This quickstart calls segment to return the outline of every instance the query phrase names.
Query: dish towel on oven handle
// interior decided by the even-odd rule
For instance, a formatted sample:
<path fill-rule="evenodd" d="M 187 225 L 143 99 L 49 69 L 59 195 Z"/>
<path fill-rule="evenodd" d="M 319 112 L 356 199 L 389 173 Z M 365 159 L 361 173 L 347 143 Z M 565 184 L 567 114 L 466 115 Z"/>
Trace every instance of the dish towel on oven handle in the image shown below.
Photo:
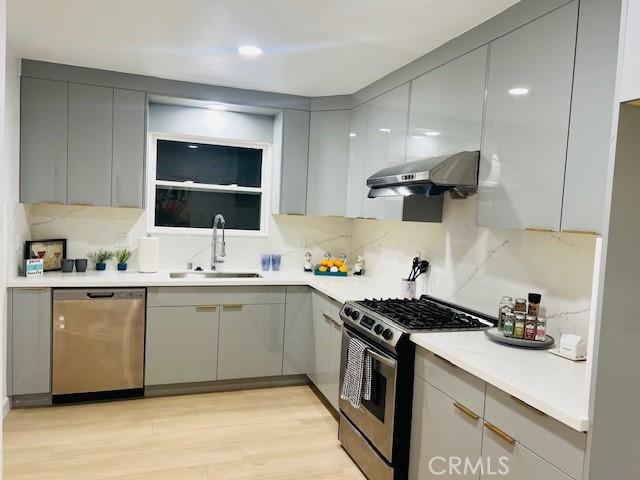
<path fill-rule="evenodd" d="M 372 372 L 372 358 L 367 354 L 368 346 L 359 339 L 351 337 L 349 341 L 347 356 L 347 361 L 342 388 L 340 394 L 341 398 L 349 401 L 354 408 L 359 408 L 363 399 L 366 400 L 371 400 Z"/>

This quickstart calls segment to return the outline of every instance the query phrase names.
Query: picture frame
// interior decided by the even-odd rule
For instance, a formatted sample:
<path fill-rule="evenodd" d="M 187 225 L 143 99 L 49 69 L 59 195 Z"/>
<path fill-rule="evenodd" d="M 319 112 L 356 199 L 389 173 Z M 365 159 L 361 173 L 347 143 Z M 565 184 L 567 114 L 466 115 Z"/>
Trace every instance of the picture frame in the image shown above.
<path fill-rule="evenodd" d="M 47 240 L 31 240 L 25 242 L 24 255 L 24 259 L 40 258 L 43 259 L 44 265 L 44 271 L 57 271 L 62 269 L 62 260 L 66 258 L 67 250 L 67 239 L 49 239 Z"/>

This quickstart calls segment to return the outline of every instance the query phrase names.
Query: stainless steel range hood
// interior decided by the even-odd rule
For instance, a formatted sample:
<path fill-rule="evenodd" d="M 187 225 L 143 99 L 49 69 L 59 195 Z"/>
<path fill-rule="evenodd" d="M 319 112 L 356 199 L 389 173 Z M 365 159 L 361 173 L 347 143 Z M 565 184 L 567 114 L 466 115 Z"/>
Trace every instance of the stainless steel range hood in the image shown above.
<path fill-rule="evenodd" d="M 464 197 L 477 191 L 479 160 L 479 151 L 464 151 L 458 153 L 429 158 L 383 169 L 370 176 L 367 180 L 367 185 L 370 189 L 368 197 L 373 198 L 387 196 L 436 196 L 446 191 L 451 191 L 453 196 Z"/>

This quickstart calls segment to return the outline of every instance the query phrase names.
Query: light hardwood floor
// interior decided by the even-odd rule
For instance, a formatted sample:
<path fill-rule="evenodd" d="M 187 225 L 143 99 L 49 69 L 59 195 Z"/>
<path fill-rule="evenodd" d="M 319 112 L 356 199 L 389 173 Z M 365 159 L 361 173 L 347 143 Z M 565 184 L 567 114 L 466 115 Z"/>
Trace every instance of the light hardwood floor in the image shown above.
<path fill-rule="evenodd" d="M 122 480 L 192 480 L 269 479 L 349 480 L 365 479 L 339 445 L 337 439 L 337 422 L 308 387 L 302 386 L 193 395 L 47 408 L 12 410 L 4 420 L 4 480 L 86 480 L 99 479 Z"/>

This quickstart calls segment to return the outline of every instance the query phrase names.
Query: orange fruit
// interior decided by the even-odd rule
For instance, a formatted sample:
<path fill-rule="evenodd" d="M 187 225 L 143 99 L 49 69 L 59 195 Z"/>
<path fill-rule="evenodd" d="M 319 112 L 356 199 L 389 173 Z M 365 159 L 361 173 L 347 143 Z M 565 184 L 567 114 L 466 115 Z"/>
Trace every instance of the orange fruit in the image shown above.
<path fill-rule="evenodd" d="M 329 260 L 326 264 L 326 266 L 330 268 L 334 266 L 335 264 L 336 263 L 332 260 Z"/>
<path fill-rule="evenodd" d="M 337 258 L 334 262 L 334 265 L 338 267 L 341 267 L 343 264 L 342 260 L 338 259 Z"/>
<path fill-rule="evenodd" d="M 326 272 L 328 270 L 327 266 L 323 265 L 322 264 L 319 268 L 319 271 L 322 272 Z"/>
<path fill-rule="evenodd" d="M 324 257 L 321 261 L 321 265 L 324 266 L 328 266 L 329 260 L 325 258 Z"/>
<path fill-rule="evenodd" d="M 343 264 L 339 267 L 339 271 L 343 273 L 346 273 L 348 270 L 347 266 Z"/>

